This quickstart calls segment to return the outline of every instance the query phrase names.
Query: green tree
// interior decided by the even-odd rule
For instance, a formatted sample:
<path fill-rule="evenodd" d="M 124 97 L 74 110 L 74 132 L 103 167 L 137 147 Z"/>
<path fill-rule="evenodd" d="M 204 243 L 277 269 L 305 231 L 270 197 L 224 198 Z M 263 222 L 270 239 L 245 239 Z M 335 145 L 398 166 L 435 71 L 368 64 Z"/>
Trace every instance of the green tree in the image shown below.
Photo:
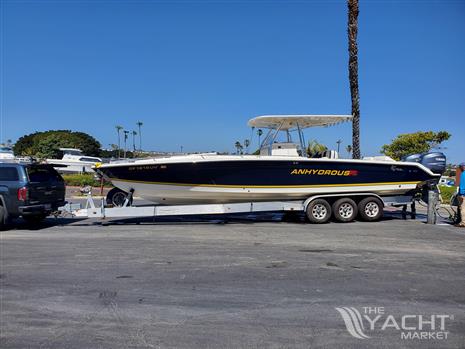
<path fill-rule="evenodd" d="M 245 139 L 244 141 L 244 145 L 246 149 L 246 153 L 250 152 L 249 151 L 250 142 L 249 139 Z"/>
<path fill-rule="evenodd" d="M 129 131 L 128 130 L 124 130 L 123 132 L 124 136 L 123 135 L 124 145 L 124 156 L 122 157 L 126 158 L 127 156 L 128 151 L 127 148 L 127 143 Z"/>
<path fill-rule="evenodd" d="M 352 145 L 347 145 L 346 148 L 345 148 L 350 158 L 352 151 Z"/>
<path fill-rule="evenodd" d="M 36 145 L 36 149 L 35 156 L 40 159 L 56 158 L 60 158 L 62 154 L 58 148 L 65 147 L 73 147 L 73 145 L 65 139 L 60 138 L 55 135 L 51 134 L 45 137 L 40 139 Z"/>
<path fill-rule="evenodd" d="M 143 124 L 143 122 L 139 121 L 136 123 L 138 127 L 139 141 L 139 150 L 141 153 L 142 149 L 142 137 L 141 128 Z"/>
<path fill-rule="evenodd" d="M 312 157 L 318 154 L 328 150 L 328 148 L 324 145 L 320 143 L 316 140 L 311 140 L 308 145 L 307 148 L 307 153 L 309 157 Z"/>
<path fill-rule="evenodd" d="M 359 127 L 360 119 L 359 95 L 358 72 L 358 48 L 357 44 L 358 22 L 359 9 L 358 0 L 348 0 L 348 28 L 349 72 L 349 79 L 351 96 L 353 121 L 352 122 L 352 134 L 353 156 L 354 159 L 359 159 L 361 154 L 360 147 L 360 125 Z"/>
<path fill-rule="evenodd" d="M 257 130 L 258 140 L 258 145 L 260 149 L 261 143 L 261 137 L 263 133 L 264 132 L 260 129 Z"/>
<path fill-rule="evenodd" d="M 243 148 L 242 144 L 238 141 L 235 142 L 236 152 L 238 154 L 242 154 L 242 150 Z"/>
<path fill-rule="evenodd" d="M 73 147 L 80 149 L 85 155 L 94 156 L 100 156 L 101 149 L 100 151 L 101 144 L 93 137 L 86 133 L 82 132 L 71 132 L 69 135 L 71 139 L 70 143 L 71 143 Z M 61 136 L 66 137 L 66 133 Z"/>
<path fill-rule="evenodd" d="M 37 134 L 38 136 L 38 132 L 27 135 L 25 135 L 19 138 L 15 144 L 13 148 L 14 154 L 18 156 L 18 155 L 25 156 L 30 156 L 34 155 L 35 150 L 34 149 L 34 139 Z"/>
<path fill-rule="evenodd" d="M 13 149 L 16 156 L 35 156 L 41 158 L 47 158 L 59 156 L 59 148 L 64 147 L 69 147 L 81 149 L 85 155 L 94 156 L 99 156 L 101 151 L 100 148 L 100 144 L 94 137 L 82 132 L 73 132 L 69 130 L 49 130 L 51 131 L 40 132 L 36 132 L 32 134 L 26 135 L 18 139 Z"/>
<path fill-rule="evenodd" d="M 136 152 L 135 137 L 137 134 L 137 132 L 133 130 L 132 132 L 133 140 L 133 152 Z"/>
<path fill-rule="evenodd" d="M 390 144 L 383 145 L 380 152 L 396 160 L 399 160 L 408 155 L 419 153 L 424 153 L 429 151 L 450 138 L 451 136 L 447 131 L 440 131 L 436 133 L 432 131 L 424 132 L 421 131 L 413 133 L 398 135 Z"/>
<path fill-rule="evenodd" d="M 115 128 L 117 132 L 118 139 L 117 144 L 118 142 L 118 158 L 122 157 L 121 156 L 121 148 L 120 133 L 123 129 L 123 127 L 119 125 L 116 125 Z"/>

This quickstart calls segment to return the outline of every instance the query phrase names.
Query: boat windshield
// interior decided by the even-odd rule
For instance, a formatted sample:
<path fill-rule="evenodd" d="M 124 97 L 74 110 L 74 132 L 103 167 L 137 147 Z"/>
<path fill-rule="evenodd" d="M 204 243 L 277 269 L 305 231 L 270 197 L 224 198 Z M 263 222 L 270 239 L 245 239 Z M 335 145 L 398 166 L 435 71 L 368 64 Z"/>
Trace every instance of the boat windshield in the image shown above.
<path fill-rule="evenodd" d="M 80 150 L 76 150 L 68 149 L 66 150 L 62 150 L 65 155 L 78 155 L 76 156 L 82 155 L 82 152 Z"/>
<path fill-rule="evenodd" d="M 304 134 L 302 130 L 311 127 L 326 127 L 335 125 L 344 122 L 352 120 L 352 115 L 262 115 L 249 120 L 248 125 L 254 128 L 263 129 L 267 129 L 268 132 L 260 146 L 260 155 L 277 155 L 298 156 L 307 157 Z M 294 136 L 295 142 L 291 137 Z"/>
<path fill-rule="evenodd" d="M 280 153 L 283 155 L 287 153 L 287 155 L 296 155 L 306 157 L 305 140 L 304 135 L 301 129 L 297 123 L 297 127 L 293 129 L 285 128 L 287 129 L 281 129 L 281 125 L 276 128 L 269 128 L 263 141 L 260 146 L 260 155 L 274 155 L 274 149 L 281 149 Z"/>

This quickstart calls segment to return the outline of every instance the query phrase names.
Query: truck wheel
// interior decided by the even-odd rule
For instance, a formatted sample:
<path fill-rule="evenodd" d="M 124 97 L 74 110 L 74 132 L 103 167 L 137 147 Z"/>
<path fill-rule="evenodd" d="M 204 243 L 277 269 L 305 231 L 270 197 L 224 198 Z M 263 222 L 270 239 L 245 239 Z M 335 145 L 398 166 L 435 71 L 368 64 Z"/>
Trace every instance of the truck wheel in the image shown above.
<path fill-rule="evenodd" d="M 360 218 L 365 221 L 376 221 L 380 219 L 383 214 L 383 205 L 382 201 L 375 197 L 368 197 L 362 200 L 361 200 L 358 206 Z"/>
<path fill-rule="evenodd" d="M 316 199 L 309 203 L 306 209 L 306 214 L 310 222 L 319 224 L 326 223 L 330 219 L 331 215 L 331 207 L 327 201 L 323 199 Z"/>
<path fill-rule="evenodd" d="M 341 198 L 334 202 L 332 208 L 334 215 L 335 219 L 340 222 L 349 222 L 354 220 L 357 215 L 357 205 L 352 199 L 348 198 Z"/>
<path fill-rule="evenodd" d="M 122 207 L 128 195 L 128 193 L 120 189 L 115 187 L 109 191 L 106 197 L 106 203 L 115 207 Z M 128 204 L 128 205 L 132 205 L 132 196 Z"/>
<path fill-rule="evenodd" d="M 23 216 L 23 219 L 28 223 L 26 224 L 31 225 L 36 226 L 41 224 L 43 220 L 47 217 L 47 214 L 42 213 L 42 214 L 27 215 Z"/>

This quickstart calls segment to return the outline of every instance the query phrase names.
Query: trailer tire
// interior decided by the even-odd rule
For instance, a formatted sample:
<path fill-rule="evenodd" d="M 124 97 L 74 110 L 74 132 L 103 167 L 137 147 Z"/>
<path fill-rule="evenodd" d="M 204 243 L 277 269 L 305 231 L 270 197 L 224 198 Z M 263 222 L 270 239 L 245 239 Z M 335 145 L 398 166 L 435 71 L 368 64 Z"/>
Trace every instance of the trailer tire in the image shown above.
<path fill-rule="evenodd" d="M 358 205 L 359 213 L 360 218 L 364 221 L 377 221 L 382 217 L 383 213 L 383 204 L 381 200 L 375 197 L 367 197 L 360 201 Z"/>
<path fill-rule="evenodd" d="M 109 191 L 106 197 L 106 203 L 115 207 L 122 207 L 128 195 L 128 193 L 120 189 L 115 187 Z M 131 196 L 128 205 L 132 205 L 133 200 Z"/>
<path fill-rule="evenodd" d="M 326 200 L 322 199 L 315 199 L 309 203 L 306 209 L 306 214 L 308 219 L 311 223 L 322 224 L 328 222 L 331 217 L 332 212 L 330 204 Z"/>
<path fill-rule="evenodd" d="M 332 207 L 333 213 L 336 220 L 344 223 L 353 221 L 357 215 L 357 205 L 352 199 L 348 198 L 342 198 L 335 201 Z"/>

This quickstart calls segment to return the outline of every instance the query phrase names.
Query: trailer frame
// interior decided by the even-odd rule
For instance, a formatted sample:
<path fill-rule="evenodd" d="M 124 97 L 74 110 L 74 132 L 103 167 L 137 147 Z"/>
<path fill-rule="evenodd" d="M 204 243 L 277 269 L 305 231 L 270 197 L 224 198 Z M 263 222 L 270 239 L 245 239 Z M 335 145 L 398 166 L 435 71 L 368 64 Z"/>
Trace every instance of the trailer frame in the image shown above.
<path fill-rule="evenodd" d="M 66 215 L 70 215 L 77 218 L 98 218 L 102 219 L 113 218 L 162 217 L 177 216 L 213 215 L 217 214 L 222 215 L 238 213 L 281 212 L 306 212 L 307 207 L 313 200 L 320 199 L 335 199 L 349 197 L 375 197 L 381 200 L 384 206 L 399 207 L 403 207 L 403 218 L 406 218 L 407 206 L 411 204 L 412 210 L 412 217 L 415 213 L 415 202 L 413 196 L 386 196 L 382 197 L 376 194 L 367 192 L 363 193 L 328 194 L 311 196 L 305 200 L 274 201 L 258 202 L 253 201 L 240 203 L 208 204 L 178 205 L 152 205 L 134 206 L 130 205 L 133 194 L 133 190 L 128 195 L 122 207 L 107 207 L 104 197 L 102 198 L 99 207 L 90 193 L 87 194 L 85 206 L 83 209 L 80 204 L 67 204 L 60 210 Z"/>

